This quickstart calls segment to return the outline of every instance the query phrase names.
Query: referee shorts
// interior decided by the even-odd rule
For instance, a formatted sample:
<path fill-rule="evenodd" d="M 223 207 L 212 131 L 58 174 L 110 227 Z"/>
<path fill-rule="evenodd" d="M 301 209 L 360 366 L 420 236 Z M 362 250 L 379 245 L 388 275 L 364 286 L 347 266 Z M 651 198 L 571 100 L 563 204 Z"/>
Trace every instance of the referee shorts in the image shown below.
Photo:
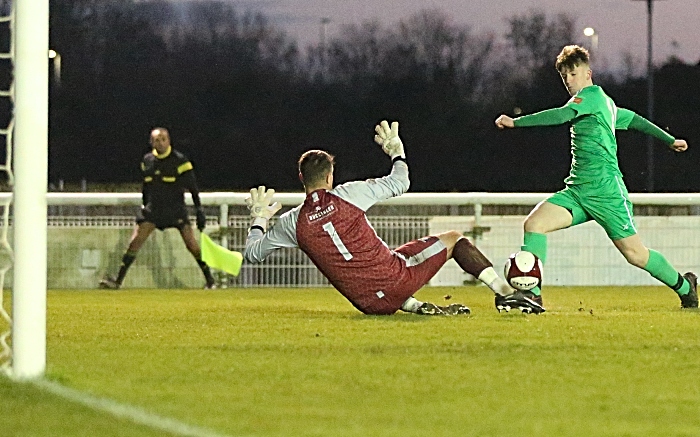
<path fill-rule="evenodd" d="M 185 207 L 173 209 L 160 209 L 152 210 L 148 207 L 140 209 L 136 216 L 136 223 L 140 224 L 144 222 L 149 222 L 154 224 L 157 229 L 162 230 L 169 228 L 176 228 L 181 231 L 185 226 L 190 224 L 189 216 Z"/>

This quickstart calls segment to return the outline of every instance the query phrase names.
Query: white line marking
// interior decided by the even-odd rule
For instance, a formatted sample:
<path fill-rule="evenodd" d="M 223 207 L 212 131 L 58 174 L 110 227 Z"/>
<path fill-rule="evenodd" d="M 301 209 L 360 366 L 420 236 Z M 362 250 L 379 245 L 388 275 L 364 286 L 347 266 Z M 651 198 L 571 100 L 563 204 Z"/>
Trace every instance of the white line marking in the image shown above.
<path fill-rule="evenodd" d="M 31 381 L 39 388 L 69 400 L 96 410 L 104 411 L 114 416 L 127 419 L 133 422 L 180 436 L 197 437 L 230 437 L 230 436 L 181 422 L 174 419 L 157 415 L 137 407 L 126 404 L 122 404 L 110 399 L 98 397 L 66 387 L 54 382 L 45 380 Z"/>

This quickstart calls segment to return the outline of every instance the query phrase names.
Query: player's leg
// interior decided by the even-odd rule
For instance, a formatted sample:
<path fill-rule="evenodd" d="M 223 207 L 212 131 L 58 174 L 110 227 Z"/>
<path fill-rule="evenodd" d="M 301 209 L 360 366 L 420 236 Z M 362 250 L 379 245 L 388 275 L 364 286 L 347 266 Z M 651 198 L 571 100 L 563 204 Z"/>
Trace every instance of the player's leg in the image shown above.
<path fill-rule="evenodd" d="M 680 296 L 682 308 L 694 308 L 698 306 L 698 300 L 696 288 L 697 280 L 696 275 L 690 272 L 683 275 L 675 269 L 661 253 L 646 248 L 637 232 L 633 211 L 633 205 L 629 198 L 627 190 L 621 177 L 603 179 L 593 187 L 595 195 L 589 195 L 584 198 L 586 208 L 594 218 L 604 229 L 616 247 L 630 264 L 647 271 L 650 275 L 674 290 Z"/>
<path fill-rule="evenodd" d="M 530 213 L 525 220 L 523 226 L 524 234 L 521 249 L 533 253 L 545 264 L 547 257 L 547 233 L 582 223 L 590 219 L 579 205 L 574 194 L 569 187 L 556 193 L 538 204 Z M 530 296 L 542 306 L 541 287 L 536 287 L 525 294 Z"/>
<path fill-rule="evenodd" d="M 180 233 L 185 244 L 188 250 L 193 256 L 198 264 L 205 278 L 206 283 L 205 288 L 210 289 L 215 288 L 215 281 L 208 265 L 201 258 L 201 248 L 195 236 L 194 231 L 191 225 L 187 224 L 179 228 Z"/>
<path fill-rule="evenodd" d="M 467 238 L 457 231 L 449 231 L 436 236 L 447 246 L 447 259 L 453 258 L 456 262 L 463 270 L 476 278 L 486 285 L 495 293 L 501 295 L 505 295 L 512 294 L 513 290 L 496 272 L 491 261 Z"/>
<path fill-rule="evenodd" d="M 147 221 L 142 221 L 136 224 L 132 233 L 127 250 L 122 257 L 120 268 L 116 277 L 109 276 L 102 280 L 99 284 L 101 288 L 116 289 L 120 288 L 126 275 L 128 270 L 134 261 L 138 252 L 150 235 L 157 227 L 154 223 Z"/>
<path fill-rule="evenodd" d="M 517 308 L 526 313 L 539 313 L 544 312 L 544 308 L 538 303 L 533 301 L 522 293 L 514 290 L 494 270 L 492 262 L 470 241 L 460 233 L 456 231 L 450 231 L 437 236 L 448 247 L 447 258 L 453 258 L 464 271 L 475 277 L 490 288 L 496 294 L 495 303 L 496 307 L 499 311 L 503 310 L 508 311 L 512 308 Z"/>
<path fill-rule="evenodd" d="M 532 210 L 523 223 L 524 237 L 521 249 L 531 252 L 537 256 L 545 264 L 547 256 L 547 233 L 551 232 L 571 226 L 573 222 L 573 215 L 570 209 L 551 202 L 547 200 L 541 202 Z"/>
<path fill-rule="evenodd" d="M 643 244 L 641 239 L 638 234 L 612 241 L 629 263 L 648 272 L 652 276 L 672 289 L 678 294 L 683 308 L 698 308 L 697 282 L 697 277 L 694 273 L 689 272 L 684 275 L 677 271 L 665 257 L 659 252 L 649 249 Z"/>
<path fill-rule="evenodd" d="M 413 296 L 415 292 L 429 282 L 447 261 L 447 248 L 443 241 L 436 236 L 429 236 L 405 244 L 394 250 L 398 262 L 391 265 L 397 266 L 396 275 L 388 275 L 389 281 L 383 289 L 383 298 L 364 308 L 358 308 L 366 314 L 393 314 L 397 309 L 421 315 L 448 315 L 469 314 L 470 310 L 467 306 L 457 303 L 446 306 L 441 306 L 428 302 L 420 301 Z"/>

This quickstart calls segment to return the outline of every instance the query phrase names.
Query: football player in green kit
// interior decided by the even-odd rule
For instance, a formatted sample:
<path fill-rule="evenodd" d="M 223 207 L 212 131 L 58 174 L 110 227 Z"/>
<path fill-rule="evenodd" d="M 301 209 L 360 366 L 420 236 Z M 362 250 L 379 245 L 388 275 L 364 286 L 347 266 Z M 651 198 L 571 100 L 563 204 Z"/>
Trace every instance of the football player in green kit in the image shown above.
<path fill-rule="evenodd" d="M 661 140 L 676 152 L 686 151 L 686 140 L 676 139 L 649 121 L 630 110 L 618 107 L 602 88 L 593 84 L 588 50 L 575 45 L 570 45 L 563 48 L 555 64 L 569 93 L 572 97 L 563 107 L 551 109 L 513 119 L 505 115 L 499 116 L 495 122 L 499 129 L 570 124 L 572 162 L 569 176 L 565 180 L 566 187 L 540 203 L 533 209 L 524 222 L 524 240 L 522 248 L 535 254 L 545 263 L 547 251 L 547 233 L 593 220 L 602 226 L 613 243 L 629 263 L 646 271 L 652 276 L 672 289 L 679 295 L 682 308 L 698 308 L 697 277 L 692 271 L 681 275 L 660 252 L 646 248 L 638 234 L 633 217 L 633 208 L 618 164 L 615 131 L 633 129 Z M 530 297 L 541 304 L 542 300 L 539 288 L 534 288 Z"/>

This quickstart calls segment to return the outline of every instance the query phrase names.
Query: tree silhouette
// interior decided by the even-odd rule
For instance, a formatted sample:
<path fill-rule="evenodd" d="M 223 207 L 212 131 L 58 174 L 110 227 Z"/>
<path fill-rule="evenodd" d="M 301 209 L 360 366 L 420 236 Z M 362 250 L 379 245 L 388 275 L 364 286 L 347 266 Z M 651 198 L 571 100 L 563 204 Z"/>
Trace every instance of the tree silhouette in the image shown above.
<path fill-rule="evenodd" d="M 412 173 L 412 191 L 553 191 L 560 188 L 569 166 L 568 133 L 565 127 L 500 132 L 492 123 L 499 113 L 517 115 L 564 104 L 568 97 L 552 62 L 562 46 L 573 42 L 574 19 L 535 11 L 508 19 L 509 29 L 500 41 L 491 33 L 475 33 L 467 26 L 454 24 L 446 13 L 430 8 L 389 26 L 375 20 L 343 28 L 338 35 L 301 53 L 296 42 L 274 27 L 264 15 L 239 10 L 229 3 L 113 0 L 51 0 L 50 43 L 63 56 L 62 84 L 51 83 L 50 120 L 50 179 L 119 185 L 138 182 L 138 162 L 147 148 L 148 133 L 153 126 L 168 126 L 175 146 L 187 154 L 195 164 L 203 190 L 244 190 L 262 183 L 280 190 L 300 190 L 295 161 L 308 148 L 323 148 L 337 156 L 336 182 L 384 175 L 389 163 L 372 141 L 373 126 L 382 119 L 399 119 Z M 698 100 L 698 66 L 671 60 L 657 71 L 657 122 L 690 142 L 692 150 L 683 155 L 659 150 L 658 191 L 699 191 L 698 179 L 688 177 L 697 158 L 692 145 L 700 141 Z M 622 77 L 597 73 L 596 79 L 620 105 L 645 114 L 644 79 L 630 72 Z M 620 161 L 631 191 L 641 190 L 645 167 L 638 134 L 619 133 Z"/>

